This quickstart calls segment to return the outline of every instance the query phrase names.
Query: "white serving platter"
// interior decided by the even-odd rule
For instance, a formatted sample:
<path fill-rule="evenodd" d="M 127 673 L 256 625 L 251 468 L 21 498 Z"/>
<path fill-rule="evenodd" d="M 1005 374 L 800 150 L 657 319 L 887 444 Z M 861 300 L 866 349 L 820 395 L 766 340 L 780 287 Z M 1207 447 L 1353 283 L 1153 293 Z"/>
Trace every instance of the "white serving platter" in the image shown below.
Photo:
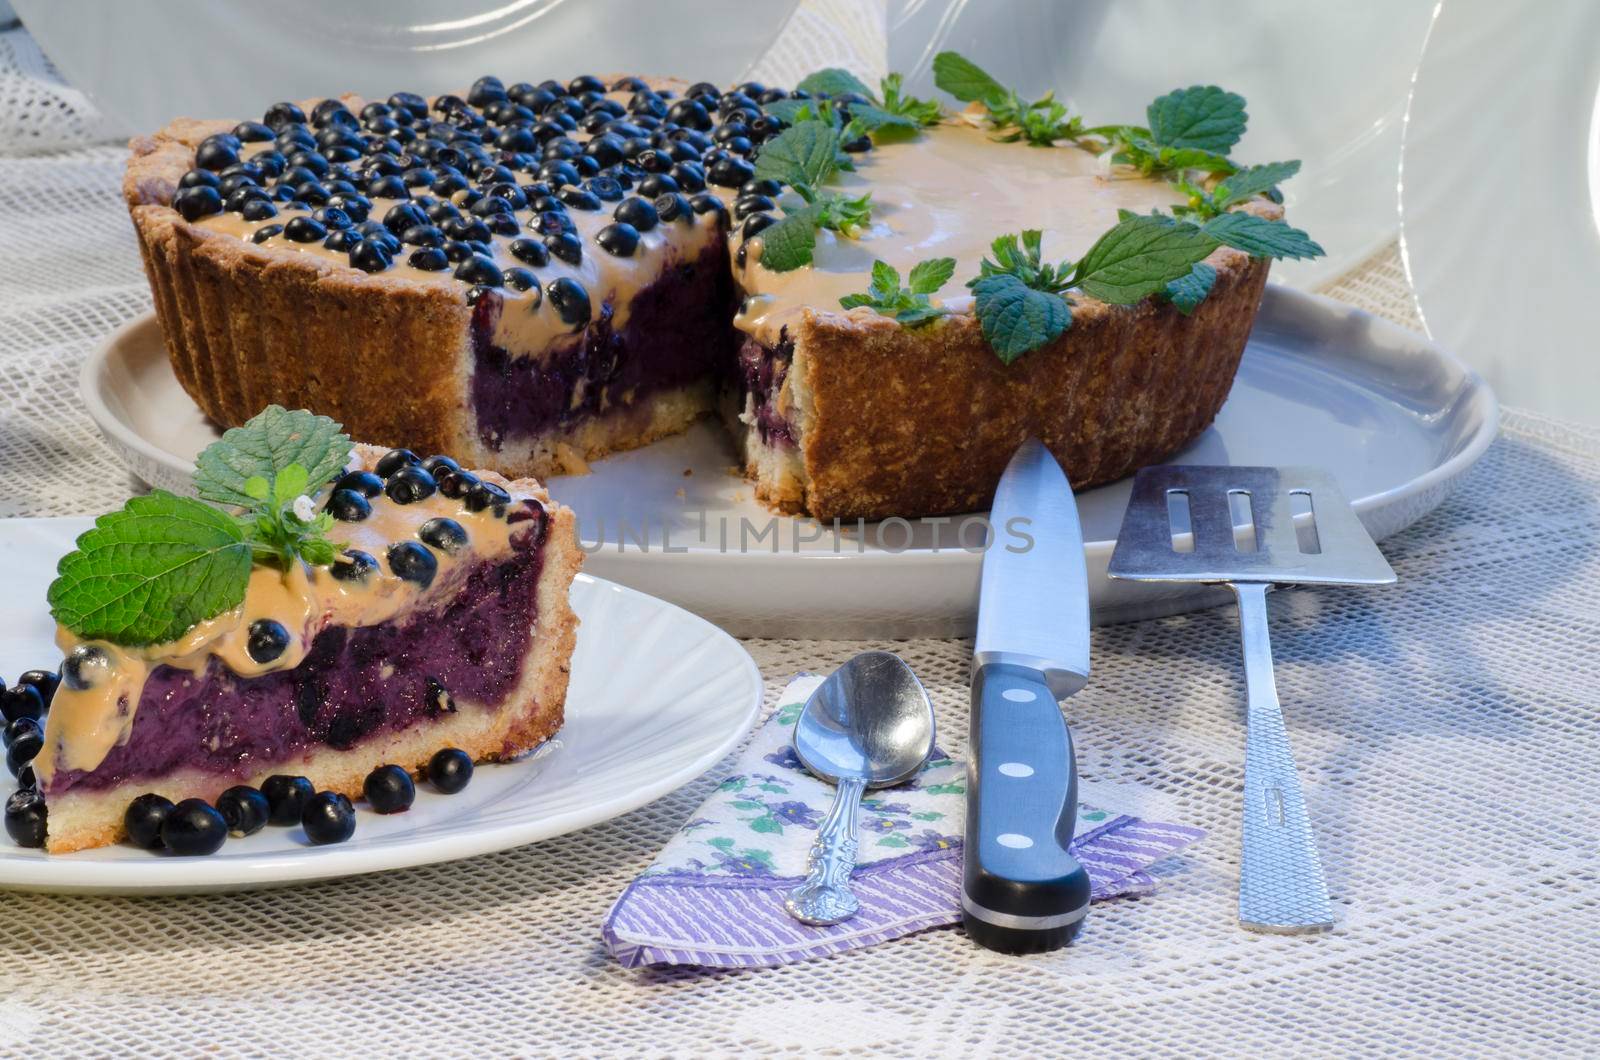
<path fill-rule="evenodd" d="M 812 520 L 773 516 L 755 502 L 719 426 L 705 422 L 684 435 L 595 463 L 591 474 L 550 480 L 552 494 L 578 511 L 588 571 L 675 602 L 739 635 L 856 638 L 967 635 L 974 621 L 983 536 L 980 522 L 895 520 L 833 529 Z M 1429 340 L 1338 302 L 1270 286 L 1231 395 L 1213 426 L 1171 462 L 1317 465 L 1331 470 L 1372 534 L 1381 540 L 1429 512 L 1494 439 L 1498 418 L 1495 396 L 1482 380 Z M 81 393 L 91 415 L 137 477 L 155 486 L 186 492 L 195 454 L 218 435 L 172 376 L 154 317 L 144 317 L 116 332 L 85 362 Z M 1205 606 L 1222 598 L 1208 591 L 1111 581 L 1104 575 L 1130 489 L 1125 481 L 1079 493 L 1095 622 L 1121 621 Z"/>
<path fill-rule="evenodd" d="M 356 834 L 337 846 L 310 846 L 299 828 L 269 827 L 249 838 L 231 839 L 210 857 L 182 858 L 148 852 L 126 844 L 60 856 L 17 847 L 0 834 L 0 888 L 65 893 L 161 894 L 255 889 L 434 863 L 503 850 L 581 829 L 638 808 L 699 776 L 740 743 L 759 713 L 761 677 L 744 647 L 716 627 L 666 602 L 588 575 L 578 576 L 571 598 L 581 620 L 563 727 L 555 743 L 522 762 L 479 766 L 468 788 L 447 796 L 419 783 L 416 803 L 406 813 L 380 817 L 358 802 Z M 0 672 L 8 676 L 60 660 L 44 598 L 58 558 L 91 523 L 87 519 L 0 519 L 0 547 L 10 570 L 6 592 L 0 595 Z M 0 795 L 9 794 L 10 777 L 0 770 Z"/>
<path fill-rule="evenodd" d="M 1600 51 L 1593 46 L 1600 32 L 1600 7 L 1589 0 L 1547 0 L 1534 4 L 1507 4 L 1489 0 L 1449 0 L 1440 4 L 1413 87 L 1404 133 L 1401 202 L 1401 252 L 1427 332 L 1487 378 L 1507 403 L 1600 426 L 1600 362 L 1591 351 L 1600 327 L 1600 118 Z"/>

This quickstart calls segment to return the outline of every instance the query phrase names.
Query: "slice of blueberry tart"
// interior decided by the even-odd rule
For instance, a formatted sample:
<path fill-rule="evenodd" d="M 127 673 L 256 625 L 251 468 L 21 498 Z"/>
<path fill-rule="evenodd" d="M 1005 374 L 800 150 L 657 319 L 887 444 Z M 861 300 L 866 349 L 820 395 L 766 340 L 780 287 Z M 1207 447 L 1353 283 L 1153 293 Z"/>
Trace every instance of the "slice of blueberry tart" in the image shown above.
<path fill-rule="evenodd" d="M 701 415 L 721 411 L 759 498 L 777 509 L 828 518 L 912 516 L 983 508 L 1009 456 L 1027 436 L 1043 438 L 1080 487 L 1112 480 L 1172 454 L 1209 426 L 1227 396 L 1274 258 L 1316 256 L 1322 249 L 1284 221 L 1278 186 L 1299 163 L 1242 164 L 1229 157 L 1247 127 L 1244 99 L 1210 85 L 1176 90 L 1149 104 L 1143 125 L 1090 125 L 1049 95 L 1028 101 L 958 54 L 935 59 L 936 84 L 966 109 L 908 97 L 896 75 L 871 88 L 843 70 L 821 70 L 793 88 L 582 76 L 566 83 L 478 80 L 465 95 L 353 97 L 273 105 L 257 122 L 180 121 L 134 143 L 125 188 L 173 365 L 182 384 L 211 418 L 232 425 L 270 401 L 327 412 L 375 442 L 426 446 L 508 474 L 552 475 L 682 429 Z"/>
<path fill-rule="evenodd" d="M 470 762 L 512 759 L 546 742 L 561 725 L 577 622 L 566 597 L 581 560 L 571 511 L 553 503 L 537 482 L 466 470 L 450 457 L 353 446 L 332 420 L 272 406 L 201 453 L 195 477 L 202 501 L 155 492 L 99 519 L 62 561 L 49 598 L 64 659 L 29 778 L 44 800 L 47 850 L 58 853 L 105 845 L 122 839 L 132 800 L 207 800 L 292 777 L 338 810 L 395 769 L 421 774 L 447 748 Z"/>

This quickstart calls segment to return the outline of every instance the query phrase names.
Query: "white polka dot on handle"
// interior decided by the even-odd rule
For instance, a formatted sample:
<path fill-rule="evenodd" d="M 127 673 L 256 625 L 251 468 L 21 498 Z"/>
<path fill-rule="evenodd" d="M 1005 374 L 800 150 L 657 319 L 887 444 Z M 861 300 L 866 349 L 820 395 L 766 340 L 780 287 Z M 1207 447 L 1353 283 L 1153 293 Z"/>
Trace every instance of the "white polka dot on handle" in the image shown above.
<path fill-rule="evenodd" d="M 1027 836 L 1015 833 L 1003 833 L 996 836 L 996 841 L 1007 848 L 1024 849 L 1033 846 L 1033 840 Z"/>
<path fill-rule="evenodd" d="M 1003 762 L 997 768 L 1001 774 L 1009 777 L 1024 778 L 1033 775 L 1035 771 L 1031 766 L 1020 762 Z"/>
<path fill-rule="evenodd" d="M 1004 699 L 1014 702 L 1030 702 L 1037 698 L 1037 694 L 1027 689 L 1015 688 L 1003 690 L 1002 695 Z"/>

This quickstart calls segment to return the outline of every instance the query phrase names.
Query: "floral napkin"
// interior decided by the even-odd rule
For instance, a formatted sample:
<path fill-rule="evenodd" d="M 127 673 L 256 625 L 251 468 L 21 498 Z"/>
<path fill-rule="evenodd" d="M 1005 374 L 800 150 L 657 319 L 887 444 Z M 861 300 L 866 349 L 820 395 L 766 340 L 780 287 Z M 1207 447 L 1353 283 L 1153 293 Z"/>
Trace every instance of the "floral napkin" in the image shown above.
<path fill-rule="evenodd" d="M 605 917 L 602 934 L 609 951 L 626 967 L 656 964 L 732 967 L 772 966 L 861 947 L 931 927 L 959 923 L 966 766 L 936 749 L 919 775 L 906 786 L 867 792 L 859 819 L 858 865 L 851 882 L 861 909 L 851 920 L 828 927 L 810 927 L 792 919 L 783 908 L 784 896 L 804 877 L 809 849 L 835 790 L 810 775 L 793 754 L 791 737 L 803 703 L 823 678 L 800 674 L 787 685 L 778 707 L 741 755 L 735 773 L 724 780 L 645 872 L 632 882 Z M 1083 805 L 1071 849 L 1090 874 L 1093 900 L 1150 892 L 1156 884 L 1144 869 L 1203 837 L 1200 829 L 1148 821 Z"/>

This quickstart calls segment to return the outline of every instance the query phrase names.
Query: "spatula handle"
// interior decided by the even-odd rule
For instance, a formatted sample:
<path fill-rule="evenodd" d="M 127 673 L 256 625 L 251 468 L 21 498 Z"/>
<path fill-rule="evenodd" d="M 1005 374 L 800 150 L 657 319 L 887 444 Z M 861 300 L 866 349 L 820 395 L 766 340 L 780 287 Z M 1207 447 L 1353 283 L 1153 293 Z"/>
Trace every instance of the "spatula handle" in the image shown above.
<path fill-rule="evenodd" d="M 1260 583 L 1230 584 L 1237 597 L 1248 697 L 1239 905 L 1240 925 L 1251 930 L 1279 933 L 1302 933 L 1326 930 L 1332 927 L 1333 915 L 1296 765 L 1293 758 L 1275 686 L 1266 604 L 1267 585 Z"/>

